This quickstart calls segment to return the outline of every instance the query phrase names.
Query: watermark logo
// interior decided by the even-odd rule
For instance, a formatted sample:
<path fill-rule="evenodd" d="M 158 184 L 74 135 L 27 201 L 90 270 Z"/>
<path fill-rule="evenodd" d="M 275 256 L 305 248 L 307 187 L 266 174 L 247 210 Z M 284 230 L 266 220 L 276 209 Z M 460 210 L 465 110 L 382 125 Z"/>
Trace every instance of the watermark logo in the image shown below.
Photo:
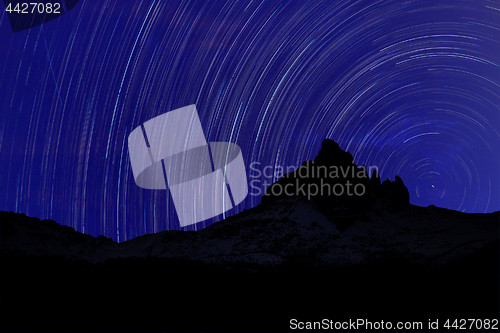
<path fill-rule="evenodd" d="M 234 143 L 222 142 L 213 142 L 207 143 L 201 125 L 195 105 L 191 105 L 165 113 L 150 120 L 131 132 L 128 139 L 128 146 L 132 169 L 136 184 L 142 188 L 149 189 L 169 189 L 182 227 L 206 220 L 221 214 L 242 202 L 248 194 L 248 188 L 245 167 L 240 147 Z"/>
<path fill-rule="evenodd" d="M 265 166 L 264 168 L 260 162 L 252 162 L 250 165 L 250 195 L 255 196 L 265 195 L 282 196 L 305 196 L 309 199 L 315 196 L 363 196 L 366 192 L 366 182 L 369 178 L 368 174 L 378 174 L 378 166 L 364 167 L 357 167 L 353 161 L 352 165 L 342 166 L 333 165 L 329 166 L 320 166 L 314 165 L 312 161 L 306 166 L 297 167 L 293 166 Z M 281 183 L 275 181 L 283 177 L 291 180 Z M 312 181 L 305 182 L 306 178 Z"/>

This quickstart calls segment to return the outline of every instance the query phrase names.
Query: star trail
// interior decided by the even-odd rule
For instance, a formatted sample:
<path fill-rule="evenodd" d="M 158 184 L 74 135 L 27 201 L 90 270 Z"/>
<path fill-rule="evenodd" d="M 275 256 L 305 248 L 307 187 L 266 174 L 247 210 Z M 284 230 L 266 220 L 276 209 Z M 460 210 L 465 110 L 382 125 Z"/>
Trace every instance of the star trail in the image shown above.
<path fill-rule="evenodd" d="M 423 206 L 431 205 L 471 213 L 500 211 L 500 4 L 496 1 L 257 1 L 238 1 L 82 0 L 75 8 L 54 20 L 28 30 L 12 33 L 3 4 L 0 21 L 0 209 L 54 220 L 95 236 L 101 234 L 119 241 L 162 230 L 181 229 L 169 191 L 144 190 L 134 183 L 126 141 L 131 131 L 149 119 L 184 106 L 196 104 L 207 142 L 234 142 L 240 146 L 247 169 L 252 162 L 273 166 L 296 166 L 316 156 L 324 138 L 330 138 L 352 154 L 357 164 L 378 166 L 382 179 L 400 176 L 408 187 L 412 204 Z M 218 217 L 182 229 L 195 230 L 261 203 L 259 196 L 249 195 L 242 204 Z"/>

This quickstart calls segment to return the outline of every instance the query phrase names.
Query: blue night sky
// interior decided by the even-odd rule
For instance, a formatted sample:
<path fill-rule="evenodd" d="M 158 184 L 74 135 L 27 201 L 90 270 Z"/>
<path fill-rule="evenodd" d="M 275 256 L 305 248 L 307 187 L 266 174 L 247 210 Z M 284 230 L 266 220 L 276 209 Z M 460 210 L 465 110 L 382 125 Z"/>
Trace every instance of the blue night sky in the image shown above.
<path fill-rule="evenodd" d="M 0 17 L 0 210 L 13 211 L 44 219 L 49 218 L 95 236 L 101 234 L 119 241 L 162 230 L 181 228 L 169 192 L 142 189 L 135 184 L 128 154 L 127 139 L 131 131 L 156 115 L 195 103 L 207 141 L 227 141 L 240 145 L 250 182 L 253 172 L 248 166 L 296 166 L 317 155 L 323 139 L 330 138 L 352 154 L 357 164 L 377 166 L 383 180 L 399 175 L 409 190 L 412 204 L 437 206 L 472 213 L 500 211 L 500 3 L 496 1 L 375 1 L 259 0 L 239 1 L 81 0 L 76 7 L 59 18 L 28 30 L 13 34 L 2 2 Z M 231 215 L 259 204 L 261 198 L 249 187 L 250 193 L 243 203 L 225 214 Z M 224 217 L 222 216 L 183 229 L 200 229 Z"/>

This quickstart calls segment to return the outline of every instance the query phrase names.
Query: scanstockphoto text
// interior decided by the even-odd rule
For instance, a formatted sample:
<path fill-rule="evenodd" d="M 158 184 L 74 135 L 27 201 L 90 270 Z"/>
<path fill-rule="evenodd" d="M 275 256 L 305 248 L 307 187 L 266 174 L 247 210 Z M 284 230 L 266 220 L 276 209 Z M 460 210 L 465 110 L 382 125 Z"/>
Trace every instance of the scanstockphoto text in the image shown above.
<path fill-rule="evenodd" d="M 259 162 L 252 162 L 250 165 L 249 183 L 250 189 L 250 195 L 257 196 L 263 195 L 290 196 L 302 195 L 310 198 L 316 196 L 330 195 L 341 196 L 362 196 L 367 192 L 364 183 L 355 180 L 369 179 L 369 174 L 379 174 L 379 170 L 377 166 L 364 166 L 358 167 L 354 164 L 347 166 L 314 166 L 310 167 L 280 166 L 263 165 Z M 275 182 L 284 176 L 285 177 L 296 171 L 295 182 L 289 183 L 283 185 Z M 318 182 L 305 184 L 300 182 L 299 179 L 318 179 Z M 329 179 L 343 180 L 344 181 L 331 183 Z M 270 186 L 269 190 L 266 194 L 266 189 Z"/>
<path fill-rule="evenodd" d="M 381 330 L 387 331 L 389 330 L 406 331 L 410 330 L 415 331 L 424 329 L 433 331 L 440 330 L 452 331 L 459 330 L 476 330 L 485 331 L 494 330 L 498 331 L 499 319 L 479 319 L 471 318 L 465 319 L 429 319 L 426 321 L 402 321 L 394 322 L 381 320 L 377 321 L 373 321 L 366 319 L 350 319 L 346 321 L 339 321 L 325 318 L 320 321 L 301 321 L 294 318 L 289 320 L 289 329 L 294 330 L 368 330 L 366 331 Z"/>

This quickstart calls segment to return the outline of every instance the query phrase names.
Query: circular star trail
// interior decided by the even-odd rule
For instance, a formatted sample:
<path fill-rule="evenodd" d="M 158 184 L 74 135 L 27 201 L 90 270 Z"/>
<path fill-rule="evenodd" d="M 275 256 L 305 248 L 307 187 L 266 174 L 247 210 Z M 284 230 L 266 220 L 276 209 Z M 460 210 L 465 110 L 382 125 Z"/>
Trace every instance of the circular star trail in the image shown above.
<path fill-rule="evenodd" d="M 497 1 L 163 1 L 106 0 L 98 3 L 82 0 L 76 8 L 57 19 L 37 27 L 13 34 L 4 10 L 0 17 L 0 209 L 54 220 L 93 235 L 102 235 L 121 241 L 152 232 L 180 227 L 169 191 L 142 190 L 134 183 L 126 140 L 132 130 L 149 119 L 174 109 L 196 103 L 207 141 L 236 142 L 241 148 L 246 166 L 297 166 L 316 155 L 324 138 L 331 138 L 353 155 L 357 164 L 377 166 L 383 179 L 399 175 L 409 189 L 412 205 L 432 205 L 477 214 L 500 210 L 500 7 Z M 220 217 L 194 225 L 190 229 L 200 229 L 219 219 L 259 204 L 260 195 L 249 195 L 244 203 Z"/>

